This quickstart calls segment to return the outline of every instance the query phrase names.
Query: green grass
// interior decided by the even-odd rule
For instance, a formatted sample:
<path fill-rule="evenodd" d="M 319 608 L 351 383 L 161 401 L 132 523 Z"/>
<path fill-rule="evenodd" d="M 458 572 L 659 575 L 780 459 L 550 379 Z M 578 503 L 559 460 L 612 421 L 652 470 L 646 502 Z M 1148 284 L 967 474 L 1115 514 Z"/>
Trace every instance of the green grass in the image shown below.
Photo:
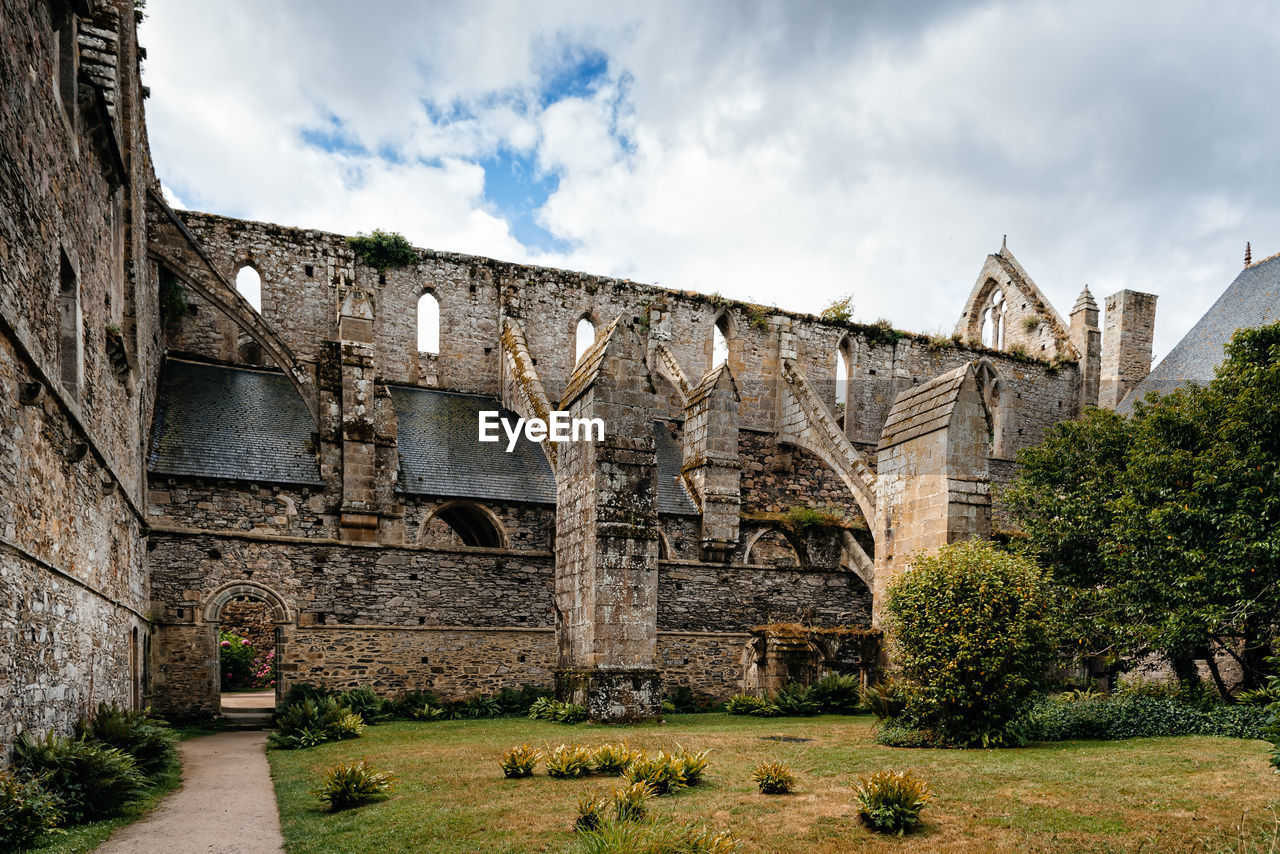
<path fill-rule="evenodd" d="M 151 812 L 165 795 L 179 788 L 181 779 L 181 767 L 175 764 L 168 772 L 156 779 L 146 798 L 125 811 L 122 815 L 109 819 L 51 831 L 40 837 L 32 851 L 41 854 L 80 854 L 92 851 L 107 840 L 115 830 L 138 820 Z"/>
<path fill-rule="evenodd" d="M 1243 816 L 1246 835 L 1260 833 L 1269 808 L 1280 801 L 1280 778 L 1270 772 L 1265 742 L 1193 737 L 1051 744 L 1003 751 L 900 750 L 875 745 L 870 718 L 834 716 L 800 719 L 763 719 L 710 714 L 670 716 L 667 724 L 629 727 L 571 726 L 522 719 L 387 724 L 367 729 L 363 738 L 300 751 L 269 753 L 289 854 L 355 852 L 575 852 L 579 847 L 572 829 L 579 794 L 617 786 L 616 779 L 555 780 L 540 767 L 534 778 L 505 780 L 498 763 L 503 751 L 524 741 L 539 746 L 623 741 L 638 749 L 712 749 L 705 785 L 653 800 L 650 812 L 661 820 L 692 821 L 733 831 L 745 852 L 948 851 L 1236 851 Z M 883 839 L 862 828 L 856 819 L 851 782 L 881 768 L 912 769 L 932 785 L 938 798 L 925 809 L 923 833 L 902 839 Z M 399 777 L 394 795 L 384 802 L 333 815 L 323 812 L 312 791 L 323 768 L 359 757 Z M 789 764 L 800 778 L 797 793 L 773 797 L 759 794 L 750 774 L 762 759 Z M 771 735 L 810 739 L 802 742 L 779 742 Z"/>

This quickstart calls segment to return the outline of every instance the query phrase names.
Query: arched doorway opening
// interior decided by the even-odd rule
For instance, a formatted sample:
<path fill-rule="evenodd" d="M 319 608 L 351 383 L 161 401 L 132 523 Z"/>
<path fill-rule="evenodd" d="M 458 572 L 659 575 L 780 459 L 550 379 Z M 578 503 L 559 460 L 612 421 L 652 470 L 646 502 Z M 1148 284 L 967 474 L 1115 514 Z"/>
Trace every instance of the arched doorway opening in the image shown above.
<path fill-rule="evenodd" d="M 223 586 L 210 597 L 204 610 L 204 623 L 216 651 L 209 664 L 216 669 L 210 682 L 219 699 L 217 707 L 225 717 L 250 721 L 269 715 L 283 695 L 284 687 L 279 671 L 285 655 L 286 628 L 294 622 L 293 612 L 279 595 L 269 588 L 252 582 L 238 582 Z"/>

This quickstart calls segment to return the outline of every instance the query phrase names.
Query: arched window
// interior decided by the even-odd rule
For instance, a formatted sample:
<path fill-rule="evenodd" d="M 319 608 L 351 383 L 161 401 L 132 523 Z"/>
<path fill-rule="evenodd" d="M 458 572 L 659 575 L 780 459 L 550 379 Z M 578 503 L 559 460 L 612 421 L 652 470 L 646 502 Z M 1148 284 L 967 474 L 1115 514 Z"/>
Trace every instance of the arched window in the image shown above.
<path fill-rule="evenodd" d="M 575 365 L 579 362 L 586 351 L 594 344 L 596 336 L 596 328 L 588 318 L 584 317 L 578 321 L 576 329 Z"/>
<path fill-rule="evenodd" d="M 438 300 L 430 293 L 424 293 L 418 298 L 417 309 L 417 351 L 437 355 L 439 351 L 440 316 Z"/>
<path fill-rule="evenodd" d="M 445 505 L 437 510 L 424 523 L 420 539 L 424 545 L 461 545 L 475 547 L 504 548 L 503 535 L 495 518 L 480 506 L 469 502 L 459 502 Z"/>
<path fill-rule="evenodd" d="M 59 349 L 62 385 L 71 397 L 78 399 L 83 373 L 83 345 L 82 318 L 77 275 L 74 267 L 64 251 L 61 255 L 59 290 Z"/>
<path fill-rule="evenodd" d="M 1004 323 L 1006 306 L 1003 292 L 999 287 L 995 287 L 992 292 L 987 309 L 984 313 L 982 328 L 983 344 L 994 349 L 1001 349 L 1004 342 Z"/>
<path fill-rule="evenodd" d="M 836 366 L 836 379 L 835 400 L 837 408 L 841 410 L 847 409 L 848 399 L 848 388 L 852 361 L 850 357 L 848 338 L 844 338 L 837 349 Z"/>
<path fill-rule="evenodd" d="M 987 412 L 988 420 L 988 436 L 990 444 L 990 456 L 1001 459 L 1010 457 L 1007 440 L 1010 411 L 1005 385 L 1001 376 L 989 360 L 981 359 L 977 367 L 976 376 Z"/>
<path fill-rule="evenodd" d="M 261 275 L 251 266 L 245 265 L 236 274 L 236 289 L 250 304 L 256 312 L 261 313 Z"/>
<path fill-rule="evenodd" d="M 729 359 L 729 349 L 730 329 L 728 315 L 722 312 L 716 320 L 713 328 L 712 357 L 711 367 L 714 369 Z"/>

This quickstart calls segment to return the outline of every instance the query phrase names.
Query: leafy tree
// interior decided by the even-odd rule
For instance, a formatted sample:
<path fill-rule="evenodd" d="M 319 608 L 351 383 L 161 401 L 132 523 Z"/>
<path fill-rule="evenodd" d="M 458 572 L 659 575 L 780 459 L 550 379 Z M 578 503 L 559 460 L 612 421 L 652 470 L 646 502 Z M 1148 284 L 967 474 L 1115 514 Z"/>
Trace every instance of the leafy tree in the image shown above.
<path fill-rule="evenodd" d="M 914 558 L 911 569 L 898 577 L 890 587 L 886 604 L 893 656 L 905 679 L 906 715 L 914 724 L 934 731 L 946 743 L 961 746 L 1001 744 L 1010 736 L 1009 726 L 1026 710 L 1054 656 L 1050 622 L 1052 602 L 1049 576 L 1026 557 L 1005 553 L 987 541 L 971 541 L 942 548 L 935 553 Z"/>

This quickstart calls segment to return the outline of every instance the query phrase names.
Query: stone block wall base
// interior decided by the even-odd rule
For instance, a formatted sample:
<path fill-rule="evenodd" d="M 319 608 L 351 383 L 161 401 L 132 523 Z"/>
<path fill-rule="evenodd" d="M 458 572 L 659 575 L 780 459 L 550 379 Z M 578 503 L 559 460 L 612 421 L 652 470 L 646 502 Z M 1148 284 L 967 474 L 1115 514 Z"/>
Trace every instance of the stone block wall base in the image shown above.
<path fill-rule="evenodd" d="M 587 709 L 589 719 L 596 722 L 615 723 L 661 720 L 662 681 L 657 669 L 636 669 L 614 670 L 599 668 L 590 670 L 566 669 L 556 671 L 556 698 L 582 705 Z"/>

